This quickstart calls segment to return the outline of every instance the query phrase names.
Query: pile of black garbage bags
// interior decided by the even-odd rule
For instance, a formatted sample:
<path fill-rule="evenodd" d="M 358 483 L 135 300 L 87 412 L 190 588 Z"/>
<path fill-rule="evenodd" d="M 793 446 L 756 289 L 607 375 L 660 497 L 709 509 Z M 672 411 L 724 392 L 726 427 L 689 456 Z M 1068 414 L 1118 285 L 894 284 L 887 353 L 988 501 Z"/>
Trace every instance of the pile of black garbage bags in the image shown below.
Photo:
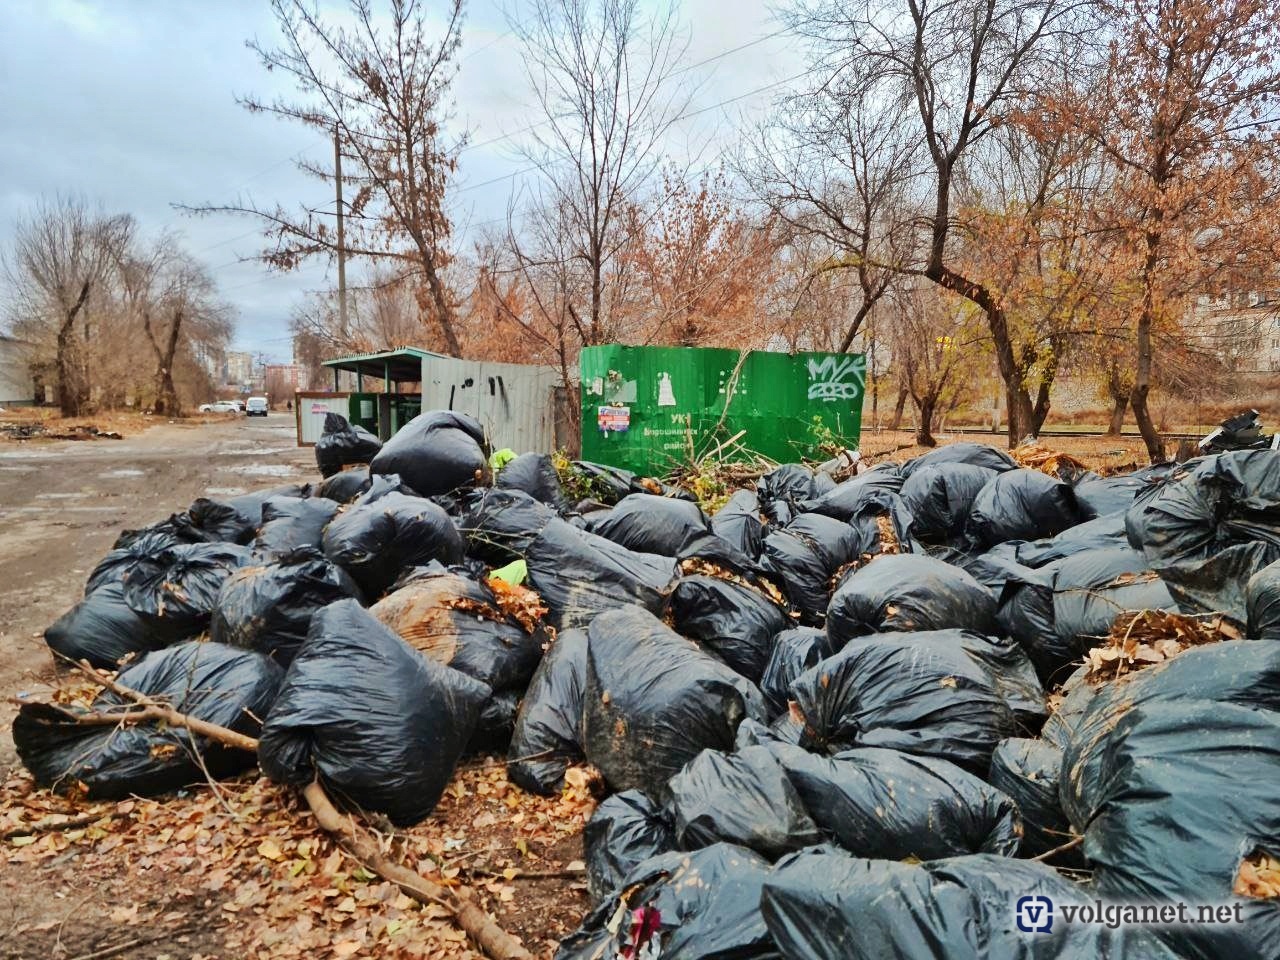
<path fill-rule="evenodd" d="M 601 464 L 573 464 L 593 500 L 571 502 L 548 455 L 524 454 L 494 470 L 481 426 L 465 415 L 437 410 L 414 419 L 385 445 L 334 420 L 316 450 L 323 481 L 222 500 L 203 499 L 146 530 L 126 531 L 89 577 L 84 598 L 45 633 L 57 655 L 121 670 L 119 681 L 188 713 L 261 738 L 257 765 L 274 781 L 302 785 L 318 777 L 337 801 L 408 826 L 429 816 L 462 756 L 505 753 L 511 780 L 526 791 L 555 795 L 570 764 L 593 764 L 609 789 L 584 832 L 591 911 L 559 957 L 910 958 L 1260 958 L 1280 957 L 1280 902 L 1238 892 L 1242 863 L 1280 852 L 1280 451 L 1234 451 L 1114 477 L 1045 475 L 988 446 L 957 442 L 900 465 L 879 465 L 839 483 L 798 463 L 779 467 L 708 515 L 688 493 Z M 256 760 L 178 729 L 80 727 L 66 708 L 27 704 L 14 724 L 19 755 L 42 784 L 81 783 L 100 798 L 158 792 L 252 767 Z M 1080 661 L 1124 612 L 1146 609 L 1226 615 L 1244 638 L 1190 650 L 1109 683 L 1086 677 Z M 1083 922 L 1084 907 L 1141 903 L 1229 906 L 1231 923 L 1152 925 Z M 504 608 L 489 577 L 515 571 L 547 610 L 535 624 Z M 121 704 L 105 691 L 99 709 Z"/>

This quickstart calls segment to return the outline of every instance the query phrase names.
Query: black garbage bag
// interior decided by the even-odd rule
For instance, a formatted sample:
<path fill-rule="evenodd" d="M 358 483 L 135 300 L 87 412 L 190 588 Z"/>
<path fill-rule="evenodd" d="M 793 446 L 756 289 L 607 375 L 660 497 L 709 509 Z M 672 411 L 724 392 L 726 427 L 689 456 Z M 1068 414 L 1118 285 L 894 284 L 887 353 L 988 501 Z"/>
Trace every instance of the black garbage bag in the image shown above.
<path fill-rule="evenodd" d="M 1260 570 L 1250 580 L 1246 589 L 1247 623 L 1247 633 L 1250 638 L 1264 640 L 1280 640 L 1280 560 Z"/>
<path fill-rule="evenodd" d="M 392 491 L 376 497 L 372 490 L 328 524 L 323 537 L 324 554 L 348 570 L 368 599 L 379 597 L 407 570 L 436 560 L 446 564 L 462 562 L 464 551 L 463 538 L 442 507 L 429 500 Z"/>
<path fill-rule="evenodd" d="M 323 477 L 328 478 L 342 471 L 348 466 L 358 464 L 368 464 L 382 448 L 381 440 L 362 427 L 350 423 L 340 414 L 331 412 L 326 414 L 321 435 L 314 448 L 317 465 Z"/>
<path fill-rule="evenodd" d="M 1127 950 L 1121 945 L 1136 938 L 1132 931 L 1110 930 L 1102 924 L 1064 923 L 1061 907 L 1093 905 L 1093 894 L 1043 864 L 982 853 L 912 864 L 844 856 L 826 849 L 788 857 L 766 878 L 759 906 L 779 954 L 789 960 L 887 960 L 891 958 L 942 960 L 1077 960 L 1084 958 L 1125 957 L 1146 960 L 1174 960 L 1173 956 L 1142 949 Z M 1043 898 L 1053 906 L 1053 922 L 1047 921 L 1045 912 L 1016 914 L 1020 899 Z M 1025 933 L 1014 922 L 1019 915 L 1029 926 Z"/>
<path fill-rule="evenodd" d="M 587 635 L 584 630 L 571 629 L 560 632 L 540 662 L 521 703 L 508 753 L 508 778 L 523 790 L 544 795 L 554 795 L 562 788 L 565 772 L 569 764 L 582 760 L 582 709 L 586 681 Z"/>
<path fill-rule="evenodd" d="M 926 555 L 901 554 L 877 557 L 843 579 L 832 596 L 826 618 L 827 630 L 834 646 L 838 649 L 853 638 L 880 632 L 936 630 L 956 628 L 995 634 L 995 601 L 989 590 L 960 568 Z"/>
<path fill-rule="evenodd" d="M 234 571 L 221 587 L 211 624 L 211 636 L 214 641 L 258 652 L 287 667 L 306 639 L 313 613 L 329 604 L 345 598 L 361 599 L 359 588 L 346 572 L 313 549 L 301 549 L 265 566 L 250 566 Z"/>
<path fill-rule="evenodd" d="M 1028 541 L 1053 536 L 1087 519 L 1081 515 L 1072 487 L 1068 484 L 1035 470 L 1019 469 L 1001 473 L 989 481 L 976 496 L 965 529 L 965 537 L 972 548 L 986 549 L 998 543 L 1014 540 Z"/>
<path fill-rule="evenodd" d="M 809 468 L 801 464 L 784 464 L 757 479 L 756 489 L 762 512 L 772 524 L 785 525 L 803 511 L 800 504 L 814 500 L 833 486 L 831 478 L 825 474 L 817 475 Z"/>
<path fill-rule="evenodd" d="M 861 513 L 867 498 L 877 491 L 899 493 L 903 486 L 904 478 L 893 464 L 883 464 L 840 483 L 816 498 L 800 504 L 804 512 L 812 512 L 848 522 Z"/>
<path fill-rule="evenodd" d="M 370 472 L 367 466 L 338 472 L 325 479 L 316 489 L 316 497 L 328 499 L 340 504 L 345 504 L 351 502 L 370 489 L 372 481 Z"/>
<path fill-rule="evenodd" d="M 932 543 L 948 543 L 960 540 L 977 495 L 998 472 L 989 467 L 960 462 L 944 462 L 915 469 L 904 482 L 901 489 L 901 498 L 913 518 L 912 533 L 921 541 Z"/>
<path fill-rule="evenodd" d="M 1280 731 L 1280 645 L 1266 641 L 1239 641 L 1195 648 L 1131 675 L 1125 683 L 1105 684 L 1088 704 L 1063 754 L 1061 798 L 1071 825 L 1085 837 L 1084 854 L 1092 870 L 1094 895 L 1113 902 L 1235 904 L 1244 923 L 1228 927 L 1169 927 L 1155 932 L 1181 956 L 1202 960 L 1225 957 L 1269 957 L 1280 940 L 1280 901 L 1233 896 L 1243 861 L 1264 852 L 1276 853 L 1276 838 L 1280 836 Z"/>
<path fill-rule="evenodd" d="M 1016 552 L 1020 544 L 1016 542 L 997 545 L 984 553 L 970 554 L 952 547 L 936 546 L 926 549 L 929 555 L 958 567 L 963 570 L 988 589 L 998 598 L 1006 583 L 1029 569 L 1018 562 Z"/>
<path fill-rule="evenodd" d="M 619 501 L 617 505 L 601 519 L 591 525 L 591 532 L 621 545 L 633 551 L 675 557 L 680 551 L 681 547 L 690 537 L 711 532 L 710 523 L 697 504 L 682 500 L 648 494 L 630 494 Z"/>
<path fill-rule="evenodd" d="M 927 467 L 958 463 L 982 467 L 1001 472 L 1017 470 L 1019 465 L 1004 451 L 992 446 L 970 442 L 957 442 L 938 447 L 922 455 L 907 461 L 899 466 L 900 472 L 904 480 L 909 478 L 916 472 Z"/>
<path fill-rule="evenodd" d="M 518 559 L 526 560 L 529 586 L 537 592 L 550 611 L 549 622 L 557 629 L 587 626 L 599 612 L 637 604 L 657 613 L 664 609 L 667 589 L 679 573 L 674 559 L 632 551 L 602 537 L 583 531 L 556 516 L 551 510 L 520 491 L 493 491 L 485 493 L 474 506 L 464 522 L 471 553 L 495 565 Z"/>
<path fill-rule="evenodd" d="M 805 671 L 836 652 L 831 646 L 825 630 L 811 627 L 798 627 L 779 632 L 773 640 L 771 652 L 759 685 L 771 717 L 776 717 L 787 712 L 790 684 Z"/>
<path fill-rule="evenodd" d="M 434 660 L 481 681 L 495 690 L 524 689 L 538 666 L 547 637 L 541 629 L 528 630 L 502 610 L 490 586 L 436 564 L 413 572 L 396 585 L 395 589 L 369 608 L 371 613 L 415 649 Z"/>
<path fill-rule="evenodd" d="M 913 517 L 899 495 L 889 490 L 870 488 L 862 499 L 861 505 L 848 520 L 855 532 L 855 555 L 862 560 L 881 555 L 922 551 L 922 546 L 913 536 Z"/>
<path fill-rule="evenodd" d="M 247 503 L 235 504 L 201 497 L 195 500 L 185 511 L 171 515 L 169 519 L 156 527 L 169 532 L 183 543 L 227 543 L 244 545 L 252 540 L 261 521 L 259 504 L 251 500 Z"/>
<path fill-rule="evenodd" d="M 525 453 L 517 456 L 500 469 L 494 480 L 494 487 L 501 489 L 519 490 L 528 494 L 536 500 L 549 506 L 558 512 L 566 511 L 569 506 L 551 457 L 547 454 Z"/>
<path fill-rule="evenodd" d="M 981 852 L 1011 855 L 1017 849 L 1020 832 L 1018 809 L 1008 796 L 952 763 L 935 758 L 915 756 L 895 750 L 860 748 L 823 758 L 799 747 L 775 740 L 750 749 L 767 751 L 779 762 L 808 812 L 824 836 L 852 854 L 879 859 L 926 859 Z"/>
<path fill-rule="evenodd" d="M 44 631 L 44 640 L 53 652 L 72 661 L 88 660 L 93 667 L 115 670 L 124 658 L 165 647 L 176 639 L 164 626 L 137 613 L 125 602 L 123 584 L 110 580 L 73 606 Z"/>
<path fill-rule="evenodd" d="M 1036 569 L 1018 566 L 1010 571 L 998 595 L 997 620 L 1000 632 L 1016 639 L 1027 653 L 1044 683 L 1058 678 L 1059 670 L 1078 655 L 1073 645 L 1059 637 L 1055 627 L 1054 604 L 1054 582 L 1058 561 Z"/>
<path fill-rule="evenodd" d="M 739 490 L 734 493 L 725 504 L 710 520 L 712 532 L 743 554 L 757 560 L 762 552 L 765 527 L 757 494 L 749 490 Z"/>
<path fill-rule="evenodd" d="M 463 752 L 465 756 L 484 755 L 498 756 L 506 753 L 509 747 L 520 705 L 520 692 L 515 690 L 495 691 L 479 712 L 475 728 Z"/>
<path fill-rule="evenodd" d="M 311 484 L 284 484 L 276 487 L 252 491 L 227 498 L 225 503 L 232 507 L 242 516 L 253 523 L 256 528 L 262 521 L 261 513 L 263 505 L 269 500 L 280 497 L 295 498 L 307 498 L 315 494 Z"/>
<path fill-rule="evenodd" d="M 1021 814 L 1022 834 L 1017 855 L 1028 858 L 1039 856 L 1067 843 L 1071 839 L 1070 828 L 1059 798 L 1059 781 L 1063 755 L 1061 749 L 1053 744 L 1041 739 L 1011 738 L 1001 742 L 994 751 L 989 779 L 991 785 L 1013 800 Z M 1076 850 L 1060 854 L 1056 864 L 1066 866 L 1084 866 Z"/>
<path fill-rule="evenodd" d="M 1073 488 L 1082 516 L 1088 519 L 1093 519 L 1123 513 L 1132 505 L 1135 495 L 1152 483 L 1152 478 L 1142 474 L 1126 474 L 1107 477 L 1089 476 L 1075 483 Z"/>
<path fill-rule="evenodd" d="M 489 476 L 488 451 L 482 426 L 473 418 L 460 412 L 436 410 L 422 413 L 403 426 L 370 461 L 371 474 L 396 474 L 422 497 L 429 497 L 449 493 L 457 489 L 483 484 Z"/>
<path fill-rule="evenodd" d="M 1085 551 L 1128 546 L 1123 513 L 1115 513 L 1093 519 L 1067 529 L 1053 537 L 1020 543 L 1014 548 L 1018 562 L 1030 568 L 1039 568 Z"/>
<path fill-rule="evenodd" d="M 487 685 L 419 654 L 353 600 L 339 600 L 314 615 L 309 636 L 292 663 L 262 732 L 258 758 L 265 774 L 276 782 L 303 787 L 317 777 L 336 802 L 386 814 L 393 824 L 404 827 L 418 822 L 432 812 L 475 728 L 478 716 L 493 692 Z"/>
<path fill-rule="evenodd" d="M 586 759 L 600 769 L 612 789 L 656 789 L 705 748 L 731 750 L 737 725 L 746 717 L 764 719 L 764 704 L 758 690 L 747 680 L 639 607 L 627 607 L 599 614 L 588 627 L 587 681 L 584 699 L 583 742 Z"/>
<path fill-rule="evenodd" d="M 642 791 L 630 790 L 609 796 L 599 804 L 582 831 L 589 897 L 596 904 L 617 888 L 625 876 L 646 859 L 677 850 L 673 825 L 668 814 Z"/>
<path fill-rule="evenodd" d="M 214 778 L 229 777 L 254 766 L 254 755 L 190 734 L 184 727 L 143 724 L 124 726 L 82 726 L 75 723 L 75 712 L 48 704 L 22 703 L 12 730 L 18 755 L 40 785 L 64 792 L 78 782 L 87 787 L 89 799 L 120 799 L 134 794 L 155 795 L 206 780 L 205 767 Z M 268 715 L 284 672 L 262 655 L 217 644 L 191 641 L 150 653 L 122 670 L 118 683 L 170 705 L 180 713 L 254 737 L 259 733 L 259 718 Z M 106 689 L 94 699 L 94 710 L 111 711 L 130 702 Z"/>
<path fill-rule="evenodd" d="M 881 747 L 946 759 L 983 777 L 988 771 L 992 751 L 1000 740 L 1021 734 L 1018 714 L 1033 709 L 1025 684 L 1030 665 L 1014 644 L 958 630 L 885 634 L 859 640 L 802 674 L 790 687 L 804 724 L 801 746 L 833 753 L 855 747 Z M 1016 666 L 1003 677 L 993 663 L 1002 660 Z M 991 661 L 981 654 L 990 650 Z"/>
<path fill-rule="evenodd" d="M 85 596 L 90 595 L 106 584 L 112 584 L 123 589 L 124 574 L 141 559 L 149 558 L 181 542 L 168 531 L 144 531 L 124 543 L 118 543 L 92 570 L 85 584 Z"/>
<path fill-rule="evenodd" d="M 720 842 L 734 843 L 752 850 L 772 861 L 785 854 L 821 842 L 822 836 L 784 769 L 767 746 L 746 746 L 733 753 L 706 749 L 683 767 L 667 784 L 665 808 L 673 822 L 675 839 L 681 849 L 693 850 Z"/>
<path fill-rule="evenodd" d="M 846 522 L 808 512 L 799 516 L 784 528 L 770 532 L 765 539 L 759 567 L 780 583 L 793 605 L 799 610 L 804 621 L 817 626 L 825 617 L 832 590 L 832 579 L 840 568 L 858 557 L 858 532 Z"/>
<path fill-rule="evenodd" d="M 626 875 L 611 894 L 586 916 L 578 930 L 562 941 L 555 960 L 601 960 L 619 957 L 716 958 L 739 960 L 777 960 L 778 956 L 759 911 L 760 891 L 769 874 L 769 863 L 750 850 L 727 844 L 717 844 L 691 853 L 673 852 L 644 860 Z"/>
<path fill-rule="evenodd" d="M 1246 584 L 1255 572 L 1280 559 L 1280 450 L 1246 450 L 1191 460 L 1147 496 L 1138 498 L 1125 516 L 1130 545 L 1144 552 L 1151 567 L 1160 574 L 1185 612 L 1223 612 L 1240 623 L 1247 621 Z"/>
<path fill-rule="evenodd" d="M 225 543 L 199 543 L 170 546 L 148 557 L 139 557 L 123 575 L 124 600 L 156 628 L 174 637 L 193 637 L 208 628 L 223 584 L 232 572 L 252 561 L 248 548 Z"/>
<path fill-rule="evenodd" d="M 302 498 L 275 497 L 265 502 L 262 507 L 262 524 L 252 545 L 253 553 L 258 557 L 275 558 L 289 554 L 301 548 L 312 548 L 319 550 L 322 546 L 324 529 L 337 513 L 339 504 L 324 497 Z"/>
<path fill-rule="evenodd" d="M 678 633 L 695 641 L 722 659 L 734 670 L 753 681 L 759 680 L 769 660 L 774 636 L 787 627 L 789 621 L 783 605 L 762 590 L 743 582 L 702 575 L 684 576 L 676 584 L 669 598 L 669 611 L 672 623 Z"/>
<path fill-rule="evenodd" d="M 1056 692 L 1056 705 L 1041 729 L 1041 739 L 1063 751 L 1072 740 L 1090 703 L 1103 690 L 1103 685 L 1087 678 L 1088 668 L 1082 665 L 1068 676 Z"/>

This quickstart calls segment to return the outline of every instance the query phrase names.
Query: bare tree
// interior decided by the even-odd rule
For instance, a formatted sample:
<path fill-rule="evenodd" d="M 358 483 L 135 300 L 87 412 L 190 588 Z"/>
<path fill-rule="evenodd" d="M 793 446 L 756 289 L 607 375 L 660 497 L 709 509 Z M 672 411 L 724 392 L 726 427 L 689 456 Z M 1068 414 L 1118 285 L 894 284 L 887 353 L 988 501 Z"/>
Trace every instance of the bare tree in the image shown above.
<path fill-rule="evenodd" d="M 277 48 L 250 41 L 265 67 L 295 79 L 304 100 L 243 98 L 246 108 L 301 123 L 337 140 L 341 154 L 347 234 L 341 238 L 331 224 L 332 212 L 304 205 L 298 210 L 241 203 L 202 206 L 197 213 L 234 212 L 258 217 L 273 245 L 261 255 L 268 264 L 286 270 L 313 256 L 335 257 L 340 247 L 350 256 L 391 263 L 402 276 L 413 281 L 420 310 L 437 328 L 444 351 L 456 356 L 462 351 L 455 320 L 455 302 L 444 275 L 451 258 L 452 225 L 445 206 L 447 184 L 456 167 L 461 140 L 449 142 L 442 132 L 460 44 L 463 0 L 443 0 L 445 27 L 438 31 L 431 26 L 425 0 L 388 0 L 384 9 L 375 10 L 373 0 L 350 0 L 350 28 L 328 21 L 303 0 L 271 0 L 282 40 Z M 337 171 L 304 161 L 301 170 L 331 185 Z"/>
<path fill-rule="evenodd" d="M 91 302 L 95 295 L 101 296 L 119 251 L 127 244 L 135 228 L 131 217 L 105 215 L 82 199 L 62 197 L 40 202 L 31 217 L 18 221 L 11 254 L 5 261 L 5 271 L 13 296 L 8 308 L 15 331 L 37 342 L 51 342 L 58 375 L 60 409 L 63 416 L 78 416 L 85 412 L 91 398 L 92 374 L 88 348 L 93 332 Z"/>
<path fill-rule="evenodd" d="M 912 159 L 919 149 L 909 125 L 903 122 L 901 107 L 876 111 L 862 98 L 847 92 L 831 95 L 830 84 L 842 82 L 840 77 L 829 79 L 821 90 L 806 90 L 784 98 L 772 122 L 760 132 L 755 151 L 744 172 L 762 201 L 796 233 L 820 238 L 830 251 L 806 278 L 805 290 L 823 273 L 846 271 L 857 280 L 858 302 L 837 347 L 841 352 L 848 351 L 877 303 L 885 296 L 894 274 L 908 263 L 912 211 L 909 196 Z"/>
<path fill-rule="evenodd" d="M 510 25 L 524 45 L 527 75 L 544 120 L 534 128 L 527 156 L 543 175 L 535 206 L 535 238 L 519 247 L 516 258 L 523 263 L 540 262 L 563 246 L 564 266 L 582 277 L 581 291 L 576 282 L 563 286 L 567 319 L 583 345 L 598 344 L 612 338 L 610 272 L 627 239 L 625 227 L 628 202 L 637 198 L 660 165 L 664 138 L 693 96 L 688 84 L 671 84 L 684 51 L 673 4 L 665 3 L 648 15 L 639 0 L 534 0 Z M 536 235 L 551 227 L 564 236 L 539 244 Z"/>
<path fill-rule="evenodd" d="M 801 0 L 792 16 L 793 25 L 814 44 L 815 68 L 825 80 L 818 92 L 827 96 L 856 98 L 877 109 L 892 110 L 908 103 L 912 132 L 924 145 L 928 160 L 923 171 L 931 198 L 920 263 L 912 269 L 936 284 L 973 302 L 985 315 L 1008 402 L 1010 444 L 1034 428 L 1031 397 L 1021 377 L 1001 292 L 961 271 L 949 244 L 955 222 L 954 193 L 957 177 L 974 148 L 1043 76 L 1062 50 L 1059 34 L 1080 29 L 1079 20 L 1090 6 L 1077 0 L 832 0 Z"/>

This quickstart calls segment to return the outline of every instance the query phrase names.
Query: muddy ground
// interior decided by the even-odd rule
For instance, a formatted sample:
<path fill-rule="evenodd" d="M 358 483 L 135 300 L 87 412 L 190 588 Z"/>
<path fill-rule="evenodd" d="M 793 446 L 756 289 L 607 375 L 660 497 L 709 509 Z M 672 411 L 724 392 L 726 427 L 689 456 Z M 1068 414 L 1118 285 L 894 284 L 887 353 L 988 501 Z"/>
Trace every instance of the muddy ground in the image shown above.
<path fill-rule="evenodd" d="M 292 417 L 277 415 L 262 419 L 235 418 L 216 423 L 164 424 L 124 440 L 0 443 L 0 782 L 17 764 L 9 731 L 16 710 L 7 700 L 18 691 L 35 689 L 53 679 L 53 664 L 41 637 L 43 629 L 80 597 L 85 578 L 122 529 L 142 526 L 166 517 L 201 495 L 235 494 L 316 477 L 311 450 L 296 447 Z M 121 957 L 163 957 L 222 956 L 219 937 L 199 921 L 211 912 L 200 900 L 169 899 L 164 890 L 150 889 L 144 876 L 78 877 L 72 862 L 34 870 L 0 861 L 0 959 L 28 957 L 23 943 L 42 943 L 40 956 L 74 958 L 133 939 L 159 938 L 111 955 Z M 125 933 L 111 915 L 129 905 L 168 901 L 172 917 L 159 928 Z M 15 935 L 23 926 L 57 925 L 55 948 L 49 952 L 46 938 Z"/>

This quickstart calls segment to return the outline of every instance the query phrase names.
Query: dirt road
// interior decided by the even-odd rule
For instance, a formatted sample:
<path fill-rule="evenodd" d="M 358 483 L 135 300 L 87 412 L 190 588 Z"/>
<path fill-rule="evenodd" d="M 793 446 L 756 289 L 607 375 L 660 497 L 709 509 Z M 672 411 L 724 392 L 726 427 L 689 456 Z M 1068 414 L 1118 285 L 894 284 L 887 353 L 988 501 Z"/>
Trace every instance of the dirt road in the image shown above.
<path fill-rule="evenodd" d="M 41 632 L 81 596 L 85 578 L 122 529 L 148 525 L 186 507 L 196 496 L 231 496 L 252 490 L 317 478 L 311 450 L 295 446 L 293 418 L 276 414 L 266 419 L 237 418 L 218 423 L 160 425 L 127 440 L 13 444 L 0 444 L 0 774 L 16 763 L 9 732 L 15 710 L 5 701 L 17 691 L 31 688 L 52 677 L 52 664 Z"/>

